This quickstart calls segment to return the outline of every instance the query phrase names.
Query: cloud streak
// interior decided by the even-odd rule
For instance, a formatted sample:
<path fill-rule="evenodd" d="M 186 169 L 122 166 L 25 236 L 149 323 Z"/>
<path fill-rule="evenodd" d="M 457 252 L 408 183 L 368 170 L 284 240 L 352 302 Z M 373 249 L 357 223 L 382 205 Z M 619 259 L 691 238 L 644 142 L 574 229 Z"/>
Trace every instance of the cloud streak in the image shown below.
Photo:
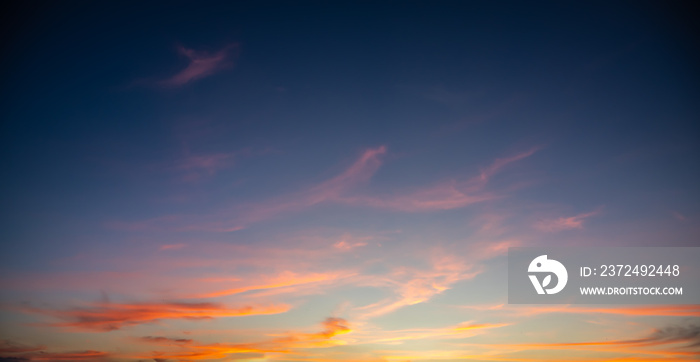
<path fill-rule="evenodd" d="M 477 203 L 498 198 L 499 196 L 485 191 L 486 186 L 492 177 L 508 165 L 533 155 L 539 148 L 532 149 L 509 157 L 496 159 L 492 164 L 481 170 L 478 176 L 473 177 L 464 181 L 452 180 L 440 182 L 432 186 L 411 192 L 407 192 L 389 196 L 352 196 L 339 200 L 345 203 L 406 212 L 425 212 L 456 209 Z"/>
<path fill-rule="evenodd" d="M 175 168 L 183 173 L 182 177 L 182 181 L 189 182 L 194 182 L 206 177 L 212 177 L 218 172 L 231 166 L 234 164 L 236 153 L 212 153 L 214 154 L 198 155 L 190 155 L 185 157 L 179 161 Z"/>
<path fill-rule="evenodd" d="M 584 342 L 565 342 L 510 344 L 487 345 L 481 344 L 480 347 L 498 348 L 500 350 L 524 351 L 529 350 L 557 350 L 562 349 L 567 350 L 598 351 L 623 353 L 633 360 L 643 355 L 653 355 L 674 360 L 686 360 L 682 357 L 699 356 L 700 352 L 696 349 L 700 346 L 700 328 L 696 325 L 688 325 L 686 326 L 673 326 L 660 329 L 656 329 L 645 337 L 634 339 L 621 339 L 599 340 Z"/>
<path fill-rule="evenodd" d="M 392 195 L 369 195 L 356 192 L 357 186 L 368 182 L 383 164 L 382 158 L 387 152 L 386 145 L 365 150 L 355 162 L 344 171 L 335 177 L 304 190 L 258 203 L 243 205 L 237 205 L 208 216 L 166 215 L 139 222 L 111 222 L 106 225 L 112 228 L 131 231 L 175 231 L 182 232 L 195 231 L 228 232 L 240 230 L 252 224 L 288 213 L 295 212 L 323 203 L 332 203 L 404 212 L 429 212 L 462 208 L 477 203 L 498 198 L 503 196 L 486 190 L 489 180 L 508 165 L 531 156 L 540 148 L 535 148 L 509 157 L 497 159 L 473 177 L 463 181 L 453 180 L 439 182 L 431 186 L 409 191 L 398 192 Z"/>
<path fill-rule="evenodd" d="M 485 330 L 504 327 L 511 325 L 510 323 L 477 323 L 470 321 L 456 325 L 440 328 L 419 328 L 400 330 L 364 331 L 357 331 L 359 343 L 368 344 L 397 344 L 409 341 L 428 339 L 454 339 L 467 338 L 483 332 Z"/>
<path fill-rule="evenodd" d="M 234 55 L 230 54 L 239 47 L 235 44 L 231 44 L 226 46 L 222 49 L 212 54 L 204 52 L 200 52 L 180 46 L 178 48 L 178 53 L 190 60 L 186 68 L 166 79 L 160 81 L 159 85 L 166 87 L 177 87 L 185 85 L 189 83 L 212 75 L 228 67 L 232 66 L 231 61 Z"/>
<path fill-rule="evenodd" d="M 142 324 L 152 323 L 166 319 L 176 319 L 193 320 L 210 319 L 218 317 L 233 317 L 255 315 L 277 314 L 288 311 L 290 307 L 286 304 L 262 306 L 250 306 L 231 308 L 219 304 L 209 303 L 139 303 L 125 304 L 102 302 L 83 308 L 77 308 L 66 310 L 55 310 L 25 307 L 21 310 L 25 312 L 50 316 L 64 321 L 48 324 L 50 326 L 105 332 Z"/>
<path fill-rule="evenodd" d="M 425 302 L 446 290 L 450 289 L 451 285 L 461 280 L 471 279 L 480 272 L 479 268 L 464 263 L 456 258 L 445 256 L 434 260 L 433 269 L 427 271 L 404 267 L 398 268 L 387 278 L 383 281 L 394 290 L 395 296 L 383 300 L 357 309 L 362 312 L 362 319 L 371 318 L 390 313 L 403 307 Z"/>
<path fill-rule="evenodd" d="M 258 283 L 243 285 L 234 288 L 230 288 L 213 292 L 206 293 L 193 296 L 195 298 L 208 298 L 225 296 L 243 293 L 250 291 L 255 291 L 277 289 L 282 288 L 284 292 L 290 292 L 290 289 L 297 289 L 297 287 L 307 287 L 311 285 L 329 284 L 344 278 L 354 275 L 354 273 L 345 273 L 341 272 L 329 273 L 296 273 L 289 271 L 285 271 L 274 277 L 264 278 Z"/>
<path fill-rule="evenodd" d="M 565 230 L 582 229 L 585 220 L 591 217 L 598 215 L 601 211 L 600 209 L 586 213 L 582 213 L 574 216 L 566 217 L 561 217 L 554 219 L 541 220 L 533 226 L 537 229 L 546 232 L 557 232 Z"/>
<path fill-rule="evenodd" d="M 437 250 L 431 261 L 431 268 L 427 270 L 415 268 L 403 267 L 396 268 L 386 277 L 369 276 L 366 280 L 367 285 L 378 287 L 389 287 L 395 295 L 372 304 L 357 308 L 361 319 L 368 319 L 387 314 L 404 307 L 426 302 L 435 296 L 451 288 L 453 284 L 463 280 L 472 279 L 484 270 L 480 263 L 485 260 L 504 253 L 512 242 L 491 243 L 487 248 L 478 243 L 466 254 L 471 255 L 469 259 L 460 258 Z"/>
<path fill-rule="evenodd" d="M 90 350 L 66 352 L 49 352 L 45 346 L 29 346 L 20 344 L 7 340 L 0 340 L 0 362 L 11 361 L 104 361 L 111 355 L 105 352 Z"/>
<path fill-rule="evenodd" d="M 298 355 L 298 350 L 313 348 L 326 348 L 344 344 L 345 342 L 333 339 L 336 336 L 353 332 L 347 321 L 341 318 L 328 317 L 321 324 L 323 330 L 313 333 L 290 332 L 265 341 L 246 343 L 226 343 L 202 344 L 189 340 L 176 339 L 163 337 L 143 337 L 140 341 L 163 346 L 179 347 L 180 351 L 154 352 L 148 355 L 133 356 L 136 358 L 149 358 L 157 360 L 172 360 L 179 361 L 202 360 L 210 360 L 228 358 L 232 359 L 258 357 L 268 357 L 267 354 Z"/>
<path fill-rule="evenodd" d="M 568 305 L 560 306 L 546 306 L 536 307 L 499 304 L 488 306 L 462 306 L 462 308 L 475 310 L 483 312 L 503 312 L 518 316 L 530 316 L 553 313 L 592 314 L 610 314 L 630 316 L 657 316 L 680 317 L 700 317 L 700 305 L 655 305 L 608 307 L 589 307 Z"/>

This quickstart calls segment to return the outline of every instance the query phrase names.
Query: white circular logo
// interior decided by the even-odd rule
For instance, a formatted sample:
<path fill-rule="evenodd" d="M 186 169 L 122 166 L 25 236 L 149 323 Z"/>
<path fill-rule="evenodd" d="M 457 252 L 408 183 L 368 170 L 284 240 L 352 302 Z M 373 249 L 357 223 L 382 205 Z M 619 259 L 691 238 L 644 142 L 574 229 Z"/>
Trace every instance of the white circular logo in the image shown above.
<path fill-rule="evenodd" d="M 566 269 L 562 263 L 552 259 L 547 259 L 547 255 L 541 255 L 532 260 L 528 268 L 528 273 L 554 273 L 557 277 L 557 285 L 551 288 L 543 289 L 551 283 L 551 275 L 547 275 L 540 283 L 536 275 L 530 274 L 528 275 L 532 283 L 538 294 L 555 294 L 561 291 L 566 286 L 568 279 L 568 274 Z"/>

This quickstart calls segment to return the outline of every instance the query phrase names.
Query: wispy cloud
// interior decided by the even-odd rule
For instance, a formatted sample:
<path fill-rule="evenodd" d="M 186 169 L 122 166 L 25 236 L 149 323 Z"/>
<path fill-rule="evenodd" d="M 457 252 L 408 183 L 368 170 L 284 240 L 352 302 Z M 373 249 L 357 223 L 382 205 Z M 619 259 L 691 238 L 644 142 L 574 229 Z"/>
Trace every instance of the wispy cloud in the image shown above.
<path fill-rule="evenodd" d="M 244 282 L 240 286 L 194 296 L 198 298 L 210 298 L 238 294 L 250 291 L 256 291 L 276 289 L 282 289 L 282 292 L 291 292 L 299 287 L 307 287 L 310 285 L 320 285 L 332 283 L 340 279 L 352 276 L 354 273 L 333 272 L 331 273 L 306 273 L 302 274 L 289 271 L 285 271 L 274 277 L 260 278 L 261 280 L 257 283 L 253 283 L 249 284 Z"/>
<path fill-rule="evenodd" d="M 64 361 L 106 361 L 110 355 L 105 352 L 91 350 L 67 352 L 54 352 L 48 351 L 46 346 L 29 346 L 20 344 L 7 340 L 0 340 L 0 361 Z"/>
<path fill-rule="evenodd" d="M 168 87 L 178 87 L 199 79 L 210 76 L 232 65 L 231 61 L 235 54 L 231 54 L 239 47 L 235 44 L 231 44 L 226 46 L 222 49 L 214 53 L 210 53 L 197 51 L 180 46 L 178 48 L 178 52 L 189 60 L 188 66 L 179 72 L 166 79 L 159 82 L 160 85 Z"/>
<path fill-rule="evenodd" d="M 405 212 L 429 212 L 462 208 L 472 204 L 502 197 L 503 196 L 486 190 L 489 180 L 508 165 L 533 155 L 540 148 L 535 148 L 504 158 L 497 159 L 475 176 L 462 181 L 454 180 L 443 181 L 433 185 L 408 191 L 399 191 L 391 195 L 371 195 L 357 192 L 357 186 L 369 181 L 383 163 L 382 157 L 387 151 L 386 145 L 365 150 L 353 164 L 340 174 L 326 181 L 301 191 L 257 203 L 238 205 L 207 216 L 167 215 L 139 222 L 112 222 L 107 225 L 113 228 L 136 231 L 141 230 L 203 231 L 226 232 L 240 230 L 251 224 L 287 213 L 296 212 L 321 203 L 335 203 Z"/>
<path fill-rule="evenodd" d="M 177 244 L 165 244 L 160 246 L 159 249 L 160 250 L 162 251 L 167 250 L 173 250 L 180 249 L 186 246 L 184 243 L 179 243 Z"/>
<path fill-rule="evenodd" d="M 480 171 L 479 175 L 463 181 L 454 180 L 444 181 L 429 187 L 410 192 L 399 193 L 391 196 L 350 196 L 339 199 L 346 203 L 407 212 L 424 212 L 462 208 L 472 204 L 498 198 L 499 195 L 487 192 L 485 188 L 491 178 L 508 165 L 533 155 L 539 148 L 534 148 L 509 157 L 496 159 L 492 164 Z"/>
<path fill-rule="evenodd" d="M 235 153 L 213 153 L 215 154 L 197 155 L 189 155 L 180 160 L 176 166 L 176 170 L 183 172 L 182 180 L 189 182 L 197 181 L 204 177 L 210 177 L 214 175 L 219 171 L 232 166 L 235 160 Z"/>
<path fill-rule="evenodd" d="M 178 361 L 201 360 L 211 360 L 227 358 L 231 359 L 265 357 L 269 354 L 292 355 L 298 355 L 299 350 L 313 348 L 326 348 L 344 344 L 343 340 L 334 340 L 335 336 L 352 332 L 347 321 L 341 318 L 330 317 L 321 322 L 322 330 L 314 333 L 290 332 L 279 335 L 270 340 L 247 343 L 227 343 L 203 344 L 192 341 L 162 337 L 143 337 L 141 341 L 158 345 L 179 347 L 180 351 L 156 352 L 146 355 L 133 356 L 137 358 L 149 358 L 159 360 L 174 360 Z"/>
<path fill-rule="evenodd" d="M 417 328 L 401 330 L 375 330 L 357 331 L 354 337 L 357 341 L 356 343 L 367 344 L 390 344 L 394 345 L 409 341 L 428 339 L 455 339 L 471 337 L 484 331 L 489 329 L 505 327 L 511 325 L 510 323 L 476 323 L 472 321 L 468 321 L 455 325 L 439 328 Z"/>
<path fill-rule="evenodd" d="M 554 219 L 546 219 L 538 221 L 534 226 L 536 229 L 547 232 L 555 232 L 574 229 L 583 229 L 584 221 L 589 218 L 600 214 L 601 209 L 597 209 L 597 210 L 590 212 L 567 217 L 561 217 Z"/>
<path fill-rule="evenodd" d="M 632 316 L 665 316 L 688 317 L 700 317 L 700 305 L 656 305 L 605 307 L 594 307 L 570 305 L 558 305 L 536 307 L 521 305 L 497 304 L 493 305 L 485 305 L 477 306 L 473 305 L 465 306 L 461 308 L 471 309 L 483 312 L 489 312 L 504 313 L 509 315 L 522 316 L 528 316 L 555 313 L 592 314 L 610 314 Z"/>
<path fill-rule="evenodd" d="M 365 150 L 355 162 L 342 173 L 328 180 L 301 192 L 294 193 L 286 197 L 275 199 L 256 205 L 252 205 L 246 212 L 248 221 L 255 221 L 271 217 L 283 212 L 298 210 L 302 208 L 312 206 L 327 201 L 337 201 L 341 196 L 360 184 L 369 181 L 382 164 L 381 158 L 387 151 L 386 146 L 382 146 Z"/>
<path fill-rule="evenodd" d="M 170 338 L 159 336 L 156 337 L 152 336 L 145 336 L 137 339 L 137 340 L 148 343 L 152 344 L 169 345 L 181 345 L 194 343 L 192 339 L 178 338 Z"/>
<path fill-rule="evenodd" d="M 350 333 L 352 330 L 346 320 L 342 318 L 328 317 L 322 322 L 323 330 L 315 333 L 307 333 L 291 332 L 281 336 L 272 341 L 271 344 L 282 345 L 288 348 L 322 348 L 345 344 L 345 342 L 331 339 L 338 335 Z"/>
<path fill-rule="evenodd" d="M 679 212 L 675 211 L 671 211 L 672 214 L 677 220 L 685 222 L 687 219 L 687 217 Z"/>
<path fill-rule="evenodd" d="M 63 327 L 97 331 L 109 331 L 131 326 L 156 322 L 165 319 L 185 319 L 189 320 L 208 319 L 219 317 L 232 317 L 254 315 L 276 314 L 288 311 L 290 307 L 286 304 L 259 306 L 260 305 L 231 308 L 219 304 L 209 303 L 139 303 L 125 304 L 102 302 L 87 307 L 62 310 L 45 309 L 30 307 L 21 308 L 26 312 L 50 316 L 64 321 L 50 324 L 48 326 Z"/>
<path fill-rule="evenodd" d="M 386 147 L 382 146 L 377 148 L 365 150 L 358 159 L 352 165 L 339 175 L 308 189 L 285 196 L 258 203 L 237 206 L 230 210 L 224 210 L 219 213 L 203 217 L 180 215 L 168 215 L 137 222 L 131 222 L 115 221 L 107 223 L 108 227 L 124 230 L 135 231 L 147 230 L 156 231 L 170 230 L 179 231 L 200 231 L 229 232 L 243 229 L 248 225 L 284 213 L 297 211 L 323 202 L 336 200 L 344 193 L 361 183 L 368 181 L 382 163 L 380 158 L 386 151 Z"/>
<path fill-rule="evenodd" d="M 345 233 L 340 239 L 333 244 L 334 248 L 344 251 L 348 251 L 368 245 L 368 241 L 372 240 L 375 238 L 370 236 L 362 237 L 355 237 L 349 233 Z"/>
<path fill-rule="evenodd" d="M 687 360 L 683 357 L 699 356 L 700 352 L 696 349 L 700 346 L 700 327 L 693 325 L 686 326 L 673 326 L 654 330 L 643 338 L 629 339 L 612 339 L 581 342 L 524 343 L 520 344 L 513 344 L 501 343 L 492 345 L 480 344 L 478 346 L 495 349 L 504 352 L 508 351 L 517 352 L 532 350 L 556 350 L 563 349 L 569 351 L 579 350 L 588 352 L 593 351 L 600 351 L 618 353 L 623 353 L 626 358 L 621 360 L 647 360 L 641 356 L 648 355 L 658 356 L 670 360 L 678 361 Z M 463 346 L 476 346 L 471 344 L 463 344 Z"/>
<path fill-rule="evenodd" d="M 431 187 L 408 193 L 391 196 L 353 196 L 342 198 L 338 201 L 349 204 L 384 209 L 407 212 L 425 212 L 441 210 L 448 210 L 460 208 L 476 203 L 493 199 L 498 196 L 489 193 L 478 191 L 480 192 L 471 193 L 463 188 L 464 185 L 454 180 L 446 182 L 443 182 Z"/>
<path fill-rule="evenodd" d="M 479 178 L 482 183 L 486 182 L 497 173 L 506 166 L 517 161 L 524 159 L 531 156 L 541 148 L 539 147 L 534 147 L 528 150 L 508 157 L 503 158 L 499 158 L 492 162 L 493 163 L 481 171 Z"/>
<path fill-rule="evenodd" d="M 455 257 L 445 255 L 434 258 L 432 270 L 425 270 L 403 267 L 397 268 L 386 278 L 371 283 L 385 284 L 394 290 L 394 296 L 387 298 L 376 303 L 358 308 L 363 319 L 371 318 L 389 313 L 406 306 L 425 302 L 446 290 L 450 289 L 451 285 L 458 281 L 473 278 L 481 271 L 477 266 L 467 264 Z"/>
<path fill-rule="evenodd" d="M 357 308 L 360 319 L 367 319 L 390 313 L 404 307 L 426 302 L 435 296 L 451 288 L 453 284 L 463 280 L 471 279 L 480 274 L 483 270 L 482 262 L 495 256 L 503 254 L 511 243 L 493 243 L 489 248 L 480 248 L 481 244 L 475 244 L 471 252 L 465 253 L 471 256 L 468 260 L 440 251 L 436 251 L 431 261 L 432 268 L 427 270 L 423 269 L 404 267 L 397 267 L 389 275 L 380 277 L 376 276 L 369 276 L 366 283 L 376 287 L 388 287 L 393 291 L 393 295 L 378 302 Z"/>
<path fill-rule="evenodd" d="M 31 346 L 18 343 L 8 340 L 0 340 L 0 353 L 21 353 L 41 351 L 47 348 L 43 346 Z"/>

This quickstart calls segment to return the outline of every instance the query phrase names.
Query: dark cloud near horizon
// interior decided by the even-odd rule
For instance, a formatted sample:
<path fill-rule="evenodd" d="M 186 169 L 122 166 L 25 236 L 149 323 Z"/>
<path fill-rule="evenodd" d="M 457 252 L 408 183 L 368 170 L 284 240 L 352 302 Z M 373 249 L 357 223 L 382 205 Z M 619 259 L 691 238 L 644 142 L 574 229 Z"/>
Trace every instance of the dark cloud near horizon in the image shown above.
<path fill-rule="evenodd" d="M 700 325 L 691 324 L 686 326 L 671 326 L 656 330 L 648 339 L 656 341 L 660 343 L 675 343 L 685 342 L 689 343 L 683 347 L 689 348 L 696 347 L 700 347 Z"/>

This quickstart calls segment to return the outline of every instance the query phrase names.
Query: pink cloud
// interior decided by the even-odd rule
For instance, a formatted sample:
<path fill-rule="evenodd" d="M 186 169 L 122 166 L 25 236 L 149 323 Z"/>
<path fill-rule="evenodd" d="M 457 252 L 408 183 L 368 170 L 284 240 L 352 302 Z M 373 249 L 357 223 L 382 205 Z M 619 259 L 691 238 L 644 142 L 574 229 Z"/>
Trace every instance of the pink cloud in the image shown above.
<path fill-rule="evenodd" d="M 431 250 L 432 257 L 428 268 L 406 267 L 396 267 L 388 276 L 368 276 L 364 281 L 366 286 L 383 287 L 391 289 L 394 294 L 389 297 L 372 304 L 357 308 L 361 319 L 372 318 L 390 313 L 404 307 L 426 302 L 447 290 L 451 289 L 454 284 L 461 281 L 472 279 L 484 271 L 483 262 L 492 258 L 506 254 L 509 247 L 517 245 L 516 241 L 503 241 L 487 243 L 475 243 L 455 254 L 455 249 L 450 254 L 440 249 Z M 468 255 L 468 258 L 457 256 L 458 255 Z"/>
<path fill-rule="evenodd" d="M 420 212 L 455 209 L 467 206 L 471 204 L 499 197 L 484 190 L 485 186 L 491 178 L 508 164 L 521 160 L 534 154 L 538 148 L 534 148 L 522 153 L 509 157 L 497 160 L 477 176 L 461 182 L 454 180 L 439 183 L 429 187 L 388 196 L 372 196 L 352 194 L 353 186 L 369 181 L 382 164 L 380 157 L 387 152 L 385 145 L 377 148 L 366 150 L 354 164 L 341 174 L 306 191 L 295 194 L 286 199 L 276 200 L 253 208 L 251 219 L 263 219 L 284 211 L 317 204 L 326 201 L 369 207 L 390 209 L 398 211 L 411 212 Z"/>
<path fill-rule="evenodd" d="M 561 217 L 554 219 L 541 220 L 534 225 L 536 229 L 547 232 L 556 232 L 565 230 L 578 229 L 583 229 L 583 224 L 586 219 L 599 214 L 601 211 L 599 208 L 598 210 L 569 217 Z"/>
<path fill-rule="evenodd" d="M 460 185 L 455 181 L 451 181 L 438 184 L 432 187 L 405 194 L 385 197 L 352 196 L 340 199 L 342 203 L 408 212 L 420 212 L 455 209 L 467 206 L 471 204 L 496 198 L 496 196 L 488 193 L 470 194 L 460 189 Z"/>
<path fill-rule="evenodd" d="M 259 218 L 267 218 L 281 212 L 293 210 L 314 205 L 326 201 L 336 200 L 343 194 L 357 185 L 368 181 L 380 167 L 382 162 L 380 157 L 385 154 L 387 150 L 386 146 L 379 147 L 365 150 L 358 159 L 347 169 L 339 175 L 307 190 L 297 193 L 285 198 L 275 200 L 252 208 L 249 218 L 252 220 Z"/>
<path fill-rule="evenodd" d="M 206 176 L 213 176 L 219 171 L 232 166 L 235 159 L 235 153 L 216 153 L 214 154 L 193 156 L 193 155 L 188 156 L 179 161 L 176 168 L 184 173 L 182 180 L 185 181 L 197 181 Z"/>
<path fill-rule="evenodd" d="M 180 249 L 186 246 L 185 244 L 181 243 L 177 244 L 165 244 L 160 246 L 159 250 L 163 251 L 164 250 L 173 250 Z"/>
<path fill-rule="evenodd" d="M 345 233 L 340 239 L 333 244 L 333 247 L 339 250 L 345 251 L 349 251 L 360 247 L 367 246 L 369 240 L 376 239 L 372 236 L 362 237 L 355 237 L 349 234 L 350 233 Z"/>
<path fill-rule="evenodd" d="M 478 179 L 482 182 L 486 182 L 503 168 L 509 164 L 521 160 L 530 156 L 540 149 L 540 147 L 534 147 L 529 150 L 509 157 L 496 159 L 490 166 L 482 170 Z"/>
<path fill-rule="evenodd" d="M 491 178 L 507 165 L 533 155 L 539 148 L 533 148 L 529 150 L 510 157 L 497 159 L 488 167 L 482 170 L 479 175 L 463 181 L 452 180 L 438 183 L 432 186 L 414 191 L 401 193 L 389 196 L 351 196 L 339 199 L 346 203 L 407 212 L 425 212 L 441 210 L 448 210 L 460 208 L 476 203 L 494 199 L 501 196 L 486 191 L 485 187 Z"/>
<path fill-rule="evenodd" d="M 271 218 L 282 213 L 295 211 L 327 201 L 336 200 L 341 195 L 360 183 L 368 181 L 381 165 L 380 156 L 386 152 L 386 146 L 381 146 L 377 148 L 365 150 L 353 164 L 341 174 L 309 189 L 262 203 L 245 205 L 205 217 L 189 217 L 182 215 L 169 215 L 138 222 L 111 222 L 107 225 L 113 228 L 132 231 L 141 230 L 207 231 L 220 232 L 228 232 L 240 230 L 252 223 Z"/>
<path fill-rule="evenodd" d="M 146 220 L 134 222 L 112 221 L 105 223 L 105 226 L 112 229 L 128 231 L 169 231 L 184 232 L 199 231 L 222 232 L 230 232 L 242 230 L 245 226 L 233 224 L 234 221 L 218 220 L 205 217 L 193 217 L 186 215 L 167 215 Z"/>
<path fill-rule="evenodd" d="M 237 49 L 237 44 L 232 44 L 225 47 L 216 53 L 210 54 L 202 52 L 198 52 L 192 49 L 188 49 L 182 46 L 178 46 L 178 52 L 189 59 L 189 63 L 187 67 L 179 72 L 168 78 L 159 82 L 160 86 L 173 87 L 182 86 L 193 81 L 209 76 L 226 68 L 231 66 L 230 61 L 232 57 L 231 50 Z"/>
<path fill-rule="evenodd" d="M 687 220 L 687 217 L 682 214 L 681 213 L 676 211 L 672 211 L 672 215 L 677 219 L 680 221 L 684 221 L 683 222 Z"/>
<path fill-rule="evenodd" d="M 403 307 L 425 302 L 437 295 L 450 288 L 455 282 L 466 279 L 471 279 L 480 272 L 477 267 L 463 263 L 455 258 L 446 256 L 434 260 L 432 271 L 403 267 L 395 269 L 391 275 L 380 280 L 368 282 L 377 286 L 387 285 L 394 290 L 393 296 L 386 298 L 375 303 L 358 308 L 362 319 L 371 318 L 390 313 Z"/>
<path fill-rule="evenodd" d="M 258 278 L 258 281 L 249 281 L 240 283 L 236 286 L 225 289 L 193 296 L 196 298 L 205 298 L 218 297 L 243 293 L 250 291 L 255 291 L 277 289 L 281 289 L 285 292 L 291 292 L 296 290 L 301 287 L 307 287 L 310 285 L 326 285 L 348 277 L 354 275 L 354 273 L 343 272 L 321 273 L 296 273 L 289 271 L 285 271 L 273 277 L 268 277 Z"/>
<path fill-rule="evenodd" d="M 340 174 L 308 189 L 258 203 L 236 206 L 205 216 L 168 215 L 140 222 L 113 222 L 108 225 L 114 228 L 128 230 L 156 230 L 228 232 L 242 229 L 253 223 L 272 218 L 285 213 L 295 212 L 325 202 L 336 203 L 406 212 L 428 212 L 461 208 L 472 204 L 502 197 L 502 195 L 487 191 L 486 187 L 490 179 L 508 165 L 528 157 L 537 152 L 536 148 L 505 158 L 498 159 L 474 177 L 461 181 L 453 180 L 441 182 L 429 187 L 387 195 L 376 196 L 357 193 L 356 187 L 369 181 L 382 165 L 382 157 L 387 151 L 386 145 L 365 150 L 353 164 Z M 206 159 L 193 162 L 196 167 L 217 167 L 219 161 Z"/>

